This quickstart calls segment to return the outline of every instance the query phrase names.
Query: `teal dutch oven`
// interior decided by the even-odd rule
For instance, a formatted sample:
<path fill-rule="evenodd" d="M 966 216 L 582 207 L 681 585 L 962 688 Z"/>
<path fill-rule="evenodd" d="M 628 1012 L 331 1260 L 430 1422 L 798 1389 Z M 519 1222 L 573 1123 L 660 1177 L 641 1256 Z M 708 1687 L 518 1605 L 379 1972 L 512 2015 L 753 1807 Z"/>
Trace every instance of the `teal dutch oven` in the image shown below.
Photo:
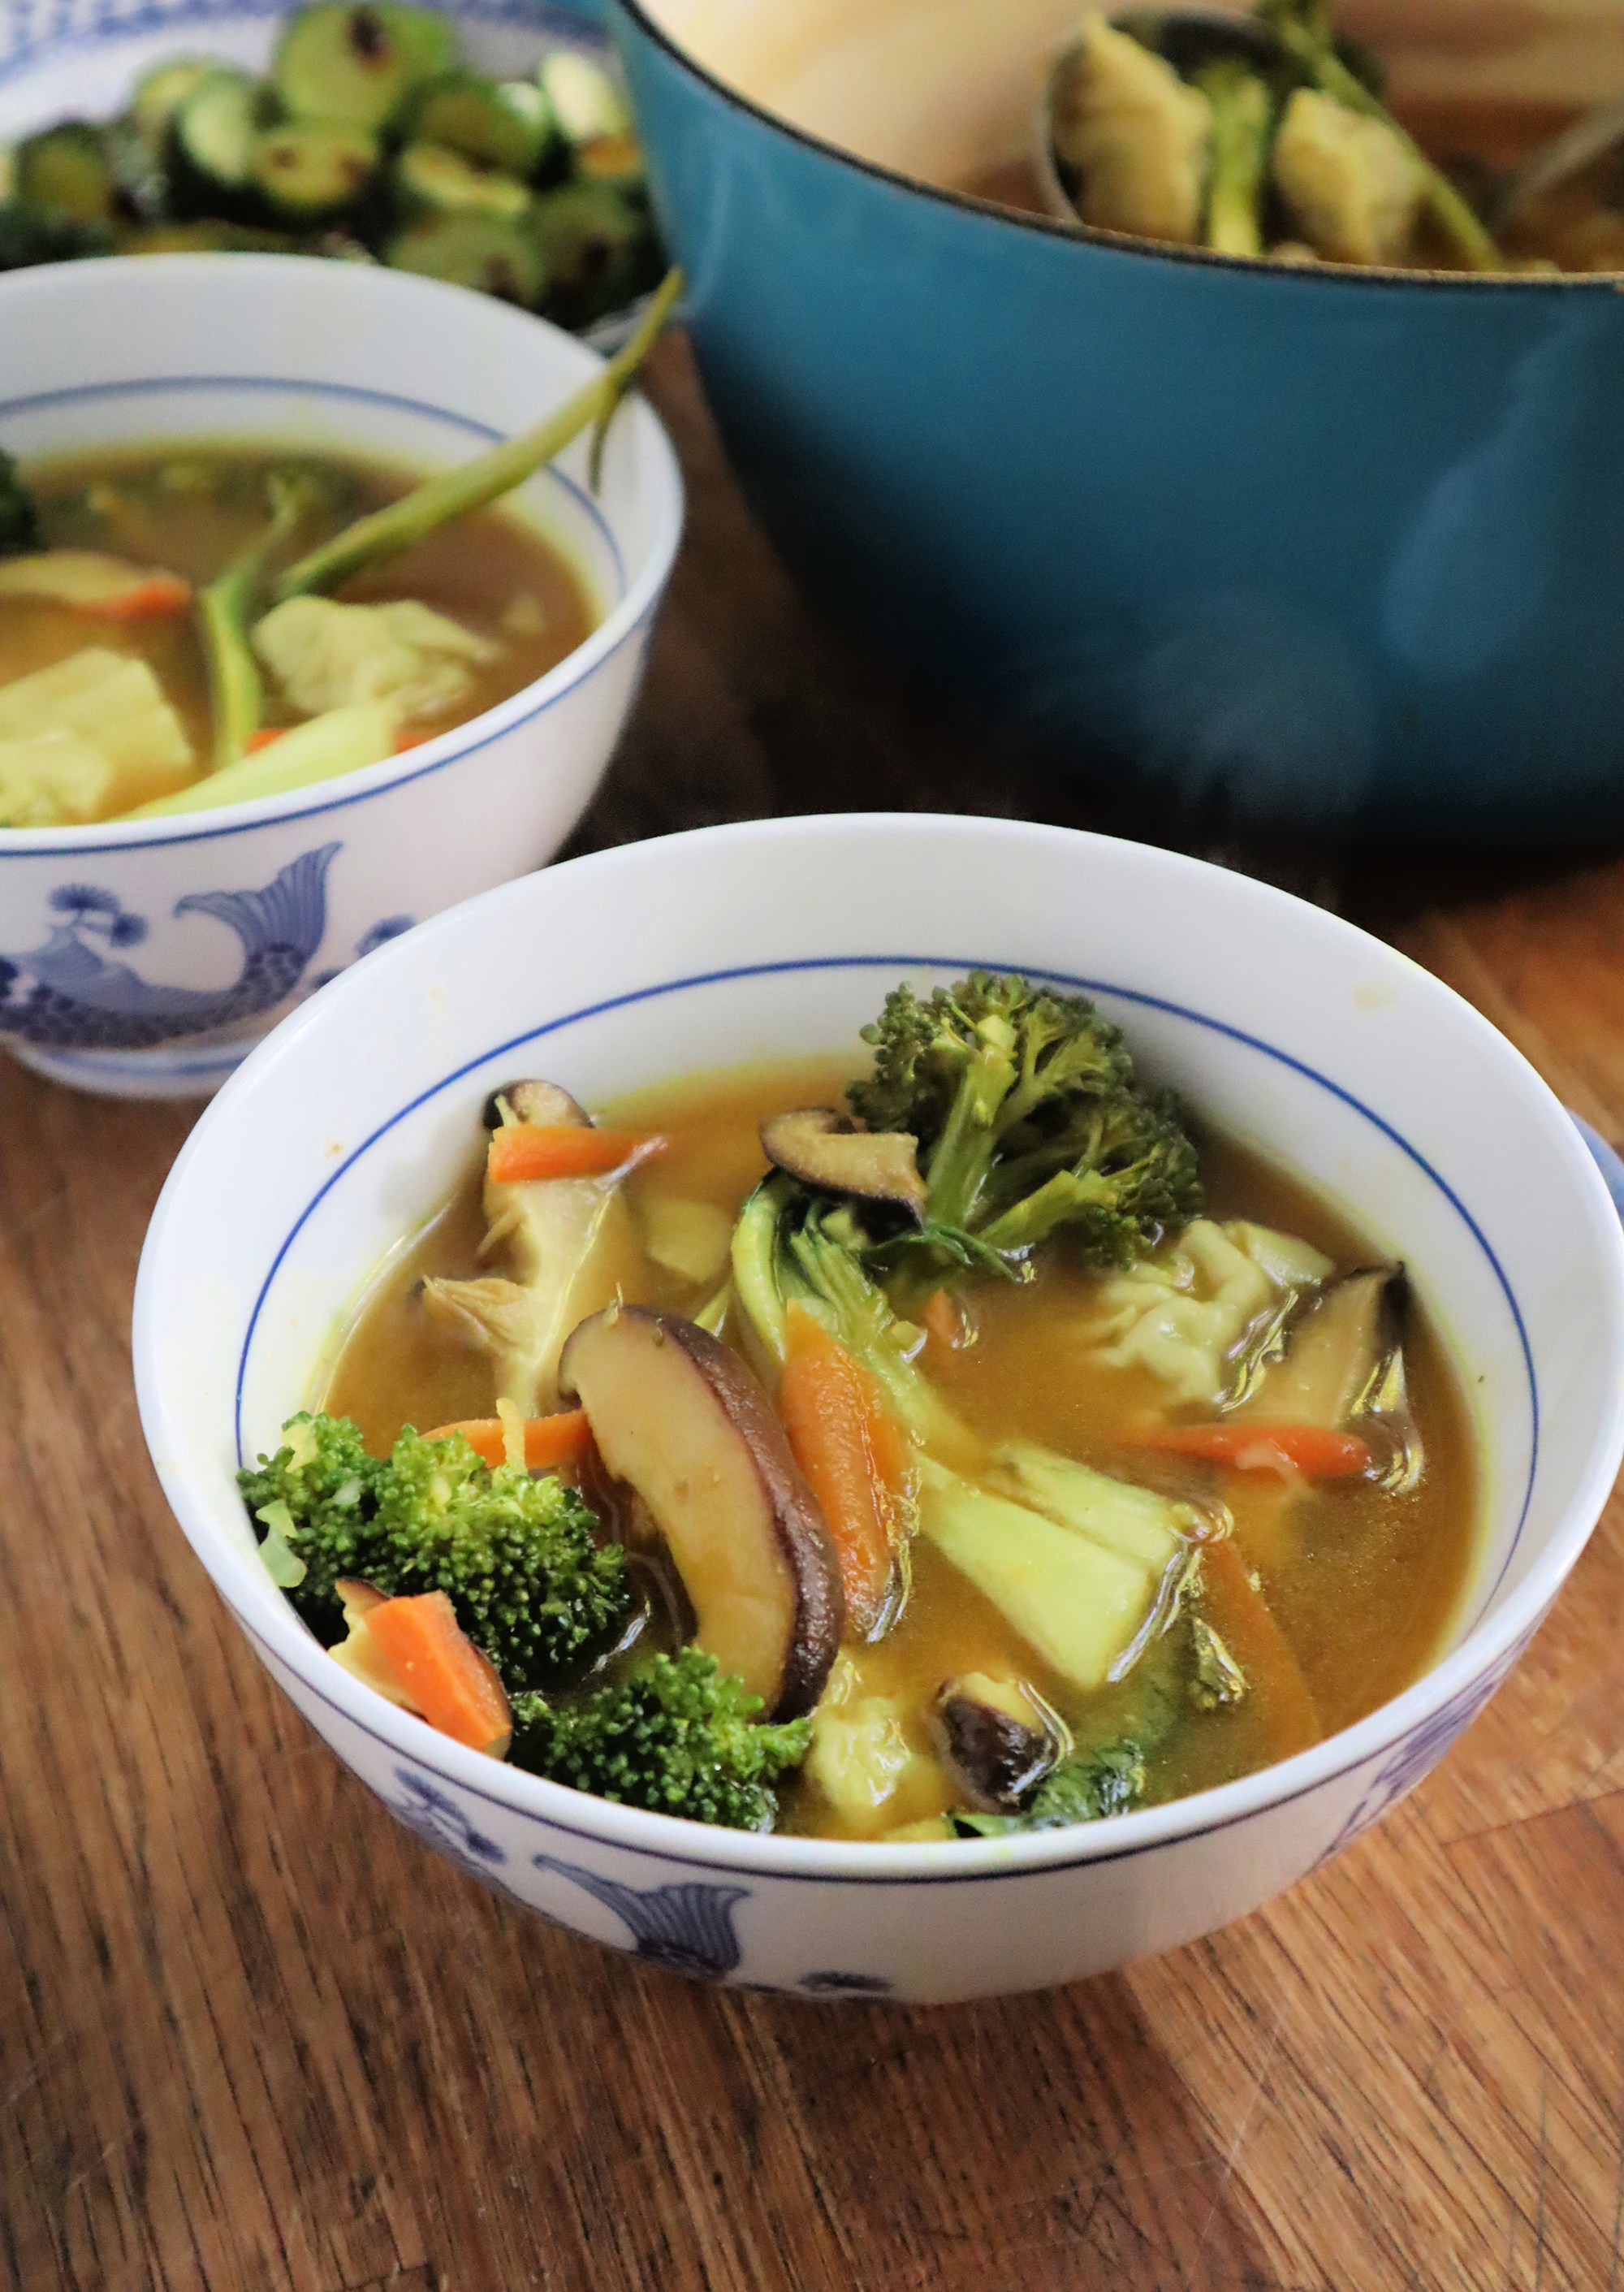
<path fill-rule="evenodd" d="M 1471 278 L 1250 265 L 1076 231 L 904 178 L 803 132 L 734 92 L 672 40 L 640 0 L 607 0 L 647 146 L 662 223 L 690 277 L 689 321 L 704 386 L 740 478 L 781 551 L 818 594 L 875 642 L 1079 771 L 1186 812 L 1313 828 L 1481 843 L 1559 839 L 1624 825 L 1624 295 L 1601 279 Z"/>

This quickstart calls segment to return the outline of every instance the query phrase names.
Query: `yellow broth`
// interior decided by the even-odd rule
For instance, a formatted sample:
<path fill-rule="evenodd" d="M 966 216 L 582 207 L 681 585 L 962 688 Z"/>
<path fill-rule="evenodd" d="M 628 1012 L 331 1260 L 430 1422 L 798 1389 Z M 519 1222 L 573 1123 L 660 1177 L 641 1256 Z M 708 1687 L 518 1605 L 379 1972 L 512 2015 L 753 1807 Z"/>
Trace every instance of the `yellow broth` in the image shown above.
<path fill-rule="evenodd" d="M 262 533 L 268 518 L 267 480 L 274 471 L 313 472 L 322 495 L 269 569 L 312 549 L 354 521 L 398 499 L 420 480 L 415 473 L 350 456 L 202 440 L 120 449 L 35 464 L 23 473 L 40 510 L 45 547 L 92 551 L 180 576 L 200 590 Z M 543 674 L 586 639 L 596 618 L 581 578 L 559 549 L 520 517 L 494 507 L 457 520 L 334 593 L 345 603 L 415 600 L 501 647 L 492 662 L 470 664 L 471 683 L 454 706 L 413 720 L 403 738 L 423 741 L 495 706 Z M 97 618 L 55 601 L 8 598 L 0 601 L 0 687 L 93 646 L 146 659 L 185 726 L 203 776 L 211 755 L 211 707 L 205 658 L 194 614 L 123 621 Z M 266 678 L 267 726 L 299 721 L 279 702 L 274 678 Z"/>
<path fill-rule="evenodd" d="M 1456 1616 L 1471 1565 L 1478 1513 L 1469 1413 L 1441 1343 L 1412 1304 L 1404 1321 L 1404 1355 L 1410 1400 L 1427 1463 L 1417 1486 L 1396 1495 L 1361 1480 L 1302 1483 L 1283 1513 L 1277 1478 L 1122 1446 L 1122 1428 L 1165 1408 L 1166 1396 L 1147 1370 L 1107 1368 L 1079 1336 L 1097 1278 L 1067 1264 L 1064 1240 L 1049 1246 L 1029 1286 L 980 1278 L 961 1291 L 974 1340 L 955 1352 L 931 1340 L 921 1360 L 955 1411 L 988 1441 L 1024 1436 L 1121 1479 L 1229 1510 L 1238 1545 L 1298 1660 L 1326 1734 L 1345 1727 L 1411 1683 L 1434 1657 Z M 382 1272 L 340 1341 L 318 1405 L 354 1418 L 372 1449 L 384 1452 L 405 1423 L 424 1429 L 494 1410 L 493 1372 L 483 1356 L 453 1348 L 423 1313 L 417 1289 L 424 1275 L 483 1272 L 478 1170 Z M 1108 1741 L 1131 1726 L 1137 1699 L 1165 1659 L 1156 1644 L 1122 1683 L 1087 1697 L 1050 1673 L 994 1607 L 921 1537 L 907 1550 L 909 1591 L 899 1618 L 879 1642 L 853 1651 L 864 1692 L 896 1699 L 909 1710 L 908 1739 L 927 1748 L 929 1708 L 945 1679 L 975 1670 L 1025 1680 L 1063 1714 L 1081 1747 Z M 765 1168 L 757 1126 L 772 1111 L 837 1101 L 854 1064 L 824 1060 L 715 1073 L 640 1094 L 605 1111 L 614 1125 L 664 1131 L 672 1148 L 628 1181 L 633 1206 L 656 1190 L 736 1210 Z M 1307 1239 L 1347 1271 L 1379 1256 L 1331 1207 L 1285 1174 L 1220 1138 L 1202 1138 L 1210 1215 L 1247 1218 Z M 1240 1704 L 1182 1720 L 1150 1763 L 1149 1803 L 1232 1780 L 1278 1756 L 1278 1721 L 1266 1681 L 1254 1677 Z M 887 1816 L 888 1829 L 939 1816 L 955 1801 L 941 1768 L 922 1760 Z M 840 1823 L 810 1781 L 792 1779 L 780 1792 L 780 1829 L 840 1836 Z M 650 1263 L 637 1302 L 693 1313 L 712 1285 L 688 1285 Z"/>

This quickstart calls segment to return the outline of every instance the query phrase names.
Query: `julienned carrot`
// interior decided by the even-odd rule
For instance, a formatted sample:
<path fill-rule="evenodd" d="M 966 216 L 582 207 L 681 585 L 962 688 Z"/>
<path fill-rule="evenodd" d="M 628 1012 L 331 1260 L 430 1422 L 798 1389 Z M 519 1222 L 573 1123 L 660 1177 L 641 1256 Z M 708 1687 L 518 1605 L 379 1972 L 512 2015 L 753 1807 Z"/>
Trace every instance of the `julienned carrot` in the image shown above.
<path fill-rule="evenodd" d="M 1368 1471 L 1371 1459 L 1369 1445 L 1357 1436 L 1305 1423 L 1270 1423 L 1259 1420 L 1229 1419 L 1192 1424 L 1149 1426 L 1122 1436 L 1125 1445 L 1187 1455 L 1246 1470 L 1297 1472 L 1314 1478 L 1352 1476 Z"/>
<path fill-rule="evenodd" d="M 450 1601 L 442 1591 L 386 1600 L 366 1614 L 366 1627 L 414 1709 L 431 1725 L 470 1747 L 499 1756 L 505 1751 L 511 1731 L 511 1707 L 491 1664 L 460 1629 Z"/>
<path fill-rule="evenodd" d="M 662 1135 L 606 1129 L 587 1126 L 550 1126 L 520 1122 L 503 1125 L 492 1135 L 487 1158 L 487 1176 L 492 1183 L 501 1183 L 608 1174 L 663 1150 L 668 1142 Z"/>
<path fill-rule="evenodd" d="M 840 1566 L 848 1636 L 864 1640 L 880 1619 L 890 1591 L 907 1473 L 908 1450 L 874 1379 L 800 1303 L 791 1302 L 786 1314 L 786 1355 L 779 1387 L 779 1408 L 794 1456 L 824 1515 Z"/>
<path fill-rule="evenodd" d="M 190 610 L 193 596 L 189 584 L 177 577 L 157 573 L 117 595 L 82 608 L 90 616 L 122 622 L 174 617 Z"/>
<path fill-rule="evenodd" d="M 249 734 L 245 746 L 245 753 L 254 755 L 283 738 L 285 728 L 262 728 Z"/>
<path fill-rule="evenodd" d="M 965 1324 L 962 1306 L 946 1290 L 939 1288 L 931 1293 L 919 1316 L 930 1343 L 943 1351 L 958 1351 L 965 1342 Z"/>
<path fill-rule="evenodd" d="M 1271 1729 L 1270 1756 L 1285 1757 L 1318 1741 L 1323 1731 L 1318 1710 L 1298 1659 L 1232 1537 L 1214 1537 L 1201 1546 L 1201 1597 L 1203 1614 L 1243 1671 Z"/>
<path fill-rule="evenodd" d="M 591 1444 L 591 1435 L 584 1410 L 574 1409 L 522 1422 L 525 1466 L 533 1471 L 545 1470 L 582 1458 Z M 439 1426 L 423 1437 L 438 1441 L 460 1432 L 487 1464 L 494 1467 L 507 1461 L 506 1431 L 501 1417 L 465 1420 Z"/>

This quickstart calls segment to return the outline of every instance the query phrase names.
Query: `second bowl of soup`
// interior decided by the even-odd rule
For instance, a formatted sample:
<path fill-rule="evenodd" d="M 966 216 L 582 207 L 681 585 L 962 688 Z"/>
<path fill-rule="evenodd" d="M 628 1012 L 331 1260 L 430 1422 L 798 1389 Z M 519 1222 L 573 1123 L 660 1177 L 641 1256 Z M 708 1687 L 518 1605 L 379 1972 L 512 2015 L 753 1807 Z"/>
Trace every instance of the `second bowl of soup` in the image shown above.
<path fill-rule="evenodd" d="M 594 354 L 537 320 L 427 280 L 285 259 L 177 257 L 68 266 L 0 281 L 7 343 L 0 439 L 18 480 L 0 505 L 29 529 L 0 535 L 0 1045 L 80 1086 L 135 1094 L 206 1092 L 295 997 L 427 914 L 550 858 L 593 791 L 631 703 L 680 528 L 680 482 L 663 432 L 640 401 L 617 416 L 595 486 L 584 438 L 505 501 L 462 516 L 325 595 L 295 595 L 257 616 L 246 666 L 256 685 L 248 755 L 212 790 L 226 711 L 206 635 L 231 570 L 258 551 L 269 581 L 359 517 L 385 507 L 430 472 L 534 426 L 599 370 Z"/>
<path fill-rule="evenodd" d="M 1444 989 L 1335 919 L 1197 863 L 1058 832 L 986 822 L 856 819 L 743 827 L 610 853 L 481 900 L 390 950 L 284 1031 L 198 1129 L 165 1190 L 141 1272 L 135 1350 L 148 1437 L 181 1520 L 278 1680 L 372 1788 L 455 1859 L 555 1918 L 693 1972 L 815 1992 L 945 1997 L 1063 1980 L 1189 1937 L 1253 1905 L 1353 1838 L 1426 1771 L 1515 1661 L 1589 1531 L 1623 1441 L 1624 1250 L 1610 1202 L 1573 1126 L 1512 1049 Z"/>

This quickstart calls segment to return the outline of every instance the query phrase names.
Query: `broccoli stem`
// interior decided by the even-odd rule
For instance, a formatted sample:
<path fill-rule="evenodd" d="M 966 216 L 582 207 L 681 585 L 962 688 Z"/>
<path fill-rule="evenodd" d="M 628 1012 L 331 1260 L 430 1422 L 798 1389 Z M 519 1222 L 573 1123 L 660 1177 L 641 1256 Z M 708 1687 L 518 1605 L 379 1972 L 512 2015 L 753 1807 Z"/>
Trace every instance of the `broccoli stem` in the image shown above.
<path fill-rule="evenodd" d="M 1197 83 L 1208 98 L 1212 112 L 1211 158 L 1204 227 L 1205 243 L 1215 251 L 1233 256 L 1258 258 L 1265 251 L 1262 213 L 1274 117 L 1274 101 L 1266 83 L 1235 60 L 1225 60 L 1210 66 Z"/>
<path fill-rule="evenodd" d="M 673 268 L 655 293 L 637 331 L 615 358 L 537 426 L 422 484 L 387 507 L 361 519 L 287 569 L 275 585 L 275 601 L 332 590 L 354 574 L 410 546 L 453 520 L 496 500 L 551 462 L 587 426 L 607 420 L 662 331 L 682 286 L 682 272 Z"/>
<path fill-rule="evenodd" d="M 1468 203 L 1391 115 L 1384 104 L 1337 53 L 1323 11 L 1300 0 L 1266 0 L 1259 14 L 1270 24 L 1286 52 L 1314 85 L 1347 109 L 1380 121 L 1404 143 L 1424 172 L 1427 205 L 1448 245 L 1468 270 L 1483 274 L 1503 270 L 1505 262 L 1493 238 Z"/>
<path fill-rule="evenodd" d="M 1001 1129 L 997 1120 L 1017 1084 L 1012 1042 L 1003 1039 L 988 1021 L 978 1029 L 980 1046 L 965 1068 L 942 1132 L 926 1167 L 927 1218 L 934 1223 L 966 1229 L 996 1155 Z"/>

